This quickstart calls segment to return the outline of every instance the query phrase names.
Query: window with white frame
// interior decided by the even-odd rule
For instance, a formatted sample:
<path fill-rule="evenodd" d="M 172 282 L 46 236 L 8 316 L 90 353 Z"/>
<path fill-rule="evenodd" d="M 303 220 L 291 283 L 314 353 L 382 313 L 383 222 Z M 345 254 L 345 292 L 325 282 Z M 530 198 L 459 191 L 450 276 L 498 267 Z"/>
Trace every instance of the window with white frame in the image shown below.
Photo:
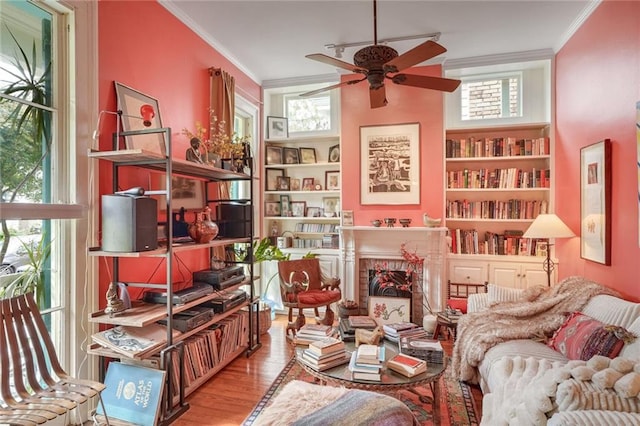
<path fill-rule="evenodd" d="M 36 297 L 60 357 L 64 360 L 65 336 L 66 296 L 71 275 L 69 248 L 72 231 L 69 221 L 61 220 L 81 216 L 82 207 L 74 204 L 75 177 L 74 152 L 71 134 L 70 95 L 71 67 L 60 58 L 68 58 L 72 55 L 70 37 L 73 27 L 70 10 L 55 3 L 35 3 L 27 1 L 0 2 L 0 188 L 1 192 L 0 209 L 0 296 L 5 297 L 31 289 L 29 282 L 36 286 Z"/>
<path fill-rule="evenodd" d="M 486 77 L 478 79 L 474 78 L 463 78 L 460 91 L 461 101 L 461 120 L 480 120 L 522 116 L 521 99 L 521 73 L 506 76 Z"/>
<path fill-rule="evenodd" d="M 327 92 L 308 97 L 301 97 L 298 95 L 284 95 L 284 102 L 285 116 L 288 120 L 288 127 L 289 133 L 308 132 L 329 132 L 332 128 L 331 99 L 331 95 Z"/>

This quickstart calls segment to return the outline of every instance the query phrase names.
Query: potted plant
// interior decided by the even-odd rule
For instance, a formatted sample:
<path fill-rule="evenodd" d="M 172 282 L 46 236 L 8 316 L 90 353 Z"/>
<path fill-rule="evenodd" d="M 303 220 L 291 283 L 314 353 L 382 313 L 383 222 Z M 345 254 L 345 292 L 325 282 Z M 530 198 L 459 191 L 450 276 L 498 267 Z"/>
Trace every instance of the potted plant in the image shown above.
<path fill-rule="evenodd" d="M 0 288 L 0 299 L 13 297 L 19 295 L 31 292 L 35 292 L 35 298 L 39 306 L 43 306 L 45 298 L 45 273 L 51 249 L 51 243 L 47 244 L 44 234 L 37 244 L 31 244 L 20 241 L 28 255 L 29 262 L 21 272 L 17 273 L 14 279 L 4 287 Z"/>

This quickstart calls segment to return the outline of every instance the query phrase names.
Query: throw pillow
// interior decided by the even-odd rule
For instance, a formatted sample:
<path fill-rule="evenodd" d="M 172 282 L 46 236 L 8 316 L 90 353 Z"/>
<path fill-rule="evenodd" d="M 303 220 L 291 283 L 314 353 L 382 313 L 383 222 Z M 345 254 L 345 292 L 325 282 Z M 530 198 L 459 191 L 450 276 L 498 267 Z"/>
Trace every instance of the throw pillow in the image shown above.
<path fill-rule="evenodd" d="M 522 295 L 523 290 L 521 289 L 502 287 L 496 285 L 490 284 L 487 287 L 488 299 L 490 304 L 497 302 L 515 301 L 519 300 Z"/>
<path fill-rule="evenodd" d="M 561 327 L 554 333 L 553 337 L 549 340 L 548 345 L 568 358 L 574 360 L 588 360 L 595 355 L 600 355 L 613 358 L 618 355 L 624 344 L 624 341 L 616 336 L 617 331 L 599 321 L 579 312 L 572 312 Z"/>
<path fill-rule="evenodd" d="M 453 309 L 457 309 L 461 311 L 464 315 L 465 314 L 467 313 L 467 299 L 448 299 L 447 302 L 447 306 L 448 306 Z"/>

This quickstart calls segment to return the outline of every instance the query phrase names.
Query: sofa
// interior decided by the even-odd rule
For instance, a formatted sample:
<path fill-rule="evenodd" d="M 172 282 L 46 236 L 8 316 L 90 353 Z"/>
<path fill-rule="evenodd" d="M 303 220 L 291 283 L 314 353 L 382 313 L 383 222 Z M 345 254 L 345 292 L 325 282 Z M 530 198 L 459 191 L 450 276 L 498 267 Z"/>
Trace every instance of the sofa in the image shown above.
<path fill-rule="evenodd" d="M 479 384 L 483 392 L 483 425 L 534 425 L 543 424 L 566 425 L 640 425 L 640 338 L 634 340 L 633 335 L 640 336 L 640 304 L 621 299 L 616 293 L 580 277 L 570 277 L 557 285 L 574 289 L 567 306 L 581 306 L 576 313 L 563 312 L 564 319 L 557 322 L 557 312 L 553 312 L 554 316 L 531 317 L 532 328 L 548 321 L 549 326 L 543 335 L 527 329 L 531 336 L 527 338 L 509 338 L 509 332 L 505 332 L 506 338 L 484 338 L 474 342 L 475 336 L 467 336 L 470 354 L 479 347 L 487 349 L 477 356 L 478 364 L 471 366 L 476 375 L 464 374 L 464 368 L 456 367 L 456 352 L 463 351 L 465 322 L 473 324 L 473 318 L 486 317 L 501 309 L 508 313 L 539 302 L 537 298 L 556 289 L 540 288 L 522 290 L 498 287 L 490 284 L 487 293 L 471 295 L 468 300 L 468 314 L 460 321 L 457 340 L 454 349 L 454 372 L 460 372 L 460 379 Z M 616 340 L 615 357 L 606 357 L 596 351 L 603 350 L 602 344 L 587 348 L 584 343 L 577 354 L 573 352 L 571 339 L 576 339 L 576 321 L 582 321 L 586 324 L 600 324 L 598 331 L 623 338 Z M 486 321 L 488 334 L 501 327 L 498 317 Z M 541 301 L 549 308 L 554 298 L 560 297 L 556 294 Z M 612 350 L 614 345 L 607 343 L 605 349 Z M 583 298 L 577 302 L 570 300 Z"/>

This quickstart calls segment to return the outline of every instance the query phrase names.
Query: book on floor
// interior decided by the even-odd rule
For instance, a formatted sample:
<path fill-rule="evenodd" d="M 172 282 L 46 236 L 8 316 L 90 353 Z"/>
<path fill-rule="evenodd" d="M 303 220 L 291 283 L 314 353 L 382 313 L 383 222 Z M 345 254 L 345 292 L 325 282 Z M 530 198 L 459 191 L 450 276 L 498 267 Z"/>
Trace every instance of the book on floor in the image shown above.
<path fill-rule="evenodd" d="M 319 336 L 325 337 L 331 335 L 333 331 L 333 327 L 331 325 L 313 324 L 305 324 L 298 330 L 298 334 L 308 335 Z"/>
<path fill-rule="evenodd" d="M 334 352 L 340 349 L 344 349 L 345 345 L 339 338 L 331 337 L 326 337 L 321 340 L 315 341 L 309 344 L 309 350 L 320 355 L 328 353 Z"/>
<path fill-rule="evenodd" d="M 397 354 L 391 358 L 386 362 L 387 368 L 388 368 L 405 376 L 412 377 L 427 371 L 427 361 L 405 354 Z"/>
<path fill-rule="evenodd" d="M 109 363 L 104 382 L 106 388 L 101 394 L 107 416 L 113 418 L 144 426 L 156 426 L 158 422 L 163 392 L 165 385 L 165 371 L 146 367 L 125 364 L 113 361 Z M 104 415 L 102 405 L 98 403 L 97 414 Z"/>
<path fill-rule="evenodd" d="M 152 323 L 144 327 L 118 326 L 96 333 L 91 336 L 94 342 L 127 357 L 133 358 L 141 356 L 158 348 L 166 343 L 167 335 L 167 327 L 156 323 Z M 174 329 L 172 332 L 174 338 L 179 336 L 181 332 Z"/>

